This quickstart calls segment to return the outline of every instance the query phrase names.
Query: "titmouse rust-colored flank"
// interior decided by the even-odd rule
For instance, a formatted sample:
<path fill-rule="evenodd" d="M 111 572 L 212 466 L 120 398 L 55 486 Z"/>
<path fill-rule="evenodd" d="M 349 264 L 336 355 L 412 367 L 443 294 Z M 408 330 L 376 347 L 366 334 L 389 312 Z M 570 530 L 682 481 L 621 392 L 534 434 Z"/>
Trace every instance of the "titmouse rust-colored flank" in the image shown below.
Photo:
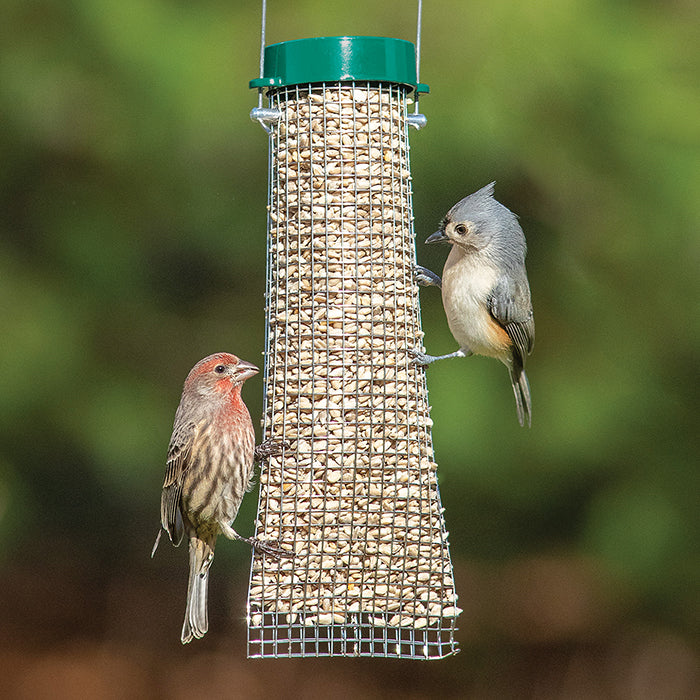
<path fill-rule="evenodd" d="M 422 266 L 417 268 L 418 284 L 441 286 L 443 303 L 449 327 L 460 348 L 451 354 L 432 356 L 418 350 L 411 350 L 415 364 L 426 365 L 440 359 L 478 354 L 499 359 L 508 369 L 515 397 L 519 424 L 531 426 L 531 394 L 525 368 L 526 359 L 533 349 L 535 330 L 530 290 L 525 266 L 526 246 L 525 236 L 514 213 L 493 198 L 494 182 L 463 198 L 449 210 L 438 230 L 427 239 L 425 243 L 444 242 L 452 246 L 444 267 L 442 279 Z"/>

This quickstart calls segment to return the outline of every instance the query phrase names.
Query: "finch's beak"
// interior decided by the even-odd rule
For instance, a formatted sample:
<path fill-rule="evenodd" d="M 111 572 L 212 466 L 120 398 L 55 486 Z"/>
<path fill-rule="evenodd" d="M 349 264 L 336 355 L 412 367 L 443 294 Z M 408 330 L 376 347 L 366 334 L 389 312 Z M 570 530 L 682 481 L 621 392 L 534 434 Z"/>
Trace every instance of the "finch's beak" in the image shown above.
<path fill-rule="evenodd" d="M 449 240 L 447 236 L 444 231 L 445 230 L 440 229 L 428 237 L 425 241 L 426 244 L 430 244 L 435 243 L 448 241 Z"/>
<path fill-rule="evenodd" d="M 251 363 L 247 362 L 241 359 L 236 366 L 235 371 L 235 379 L 242 382 L 253 376 L 259 372 L 259 368 Z"/>

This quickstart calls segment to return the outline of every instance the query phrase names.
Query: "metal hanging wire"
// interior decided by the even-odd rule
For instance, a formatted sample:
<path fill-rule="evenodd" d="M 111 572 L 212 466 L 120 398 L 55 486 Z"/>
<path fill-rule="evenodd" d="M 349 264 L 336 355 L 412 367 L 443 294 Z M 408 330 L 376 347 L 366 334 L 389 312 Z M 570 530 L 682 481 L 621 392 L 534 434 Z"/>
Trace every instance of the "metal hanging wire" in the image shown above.
<path fill-rule="evenodd" d="M 416 48 L 416 82 L 420 84 L 420 65 L 421 43 L 422 21 L 422 0 L 418 0 L 416 42 L 415 46 Z M 415 106 L 414 113 L 419 114 L 419 101 L 418 92 L 416 92 L 415 99 Z"/>
<path fill-rule="evenodd" d="M 279 112 L 270 108 L 263 107 L 263 95 L 264 91 L 263 87 L 258 87 L 258 106 L 252 109 L 250 115 L 251 119 L 259 122 L 263 129 L 269 134 L 272 132 L 269 124 L 279 118 Z M 266 24 L 267 4 L 266 0 L 262 0 L 261 17 L 261 37 L 259 67 L 259 79 L 262 83 L 264 79 L 264 69 L 266 38 Z"/>
<path fill-rule="evenodd" d="M 266 0 L 262 0 L 261 17 L 261 43 L 260 48 L 259 71 L 259 78 L 263 80 L 264 74 L 264 55 L 266 43 L 266 20 L 267 4 Z M 263 92 L 261 88 L 259 90 L 258 108 L 262 108 L 262 102 Z"/>

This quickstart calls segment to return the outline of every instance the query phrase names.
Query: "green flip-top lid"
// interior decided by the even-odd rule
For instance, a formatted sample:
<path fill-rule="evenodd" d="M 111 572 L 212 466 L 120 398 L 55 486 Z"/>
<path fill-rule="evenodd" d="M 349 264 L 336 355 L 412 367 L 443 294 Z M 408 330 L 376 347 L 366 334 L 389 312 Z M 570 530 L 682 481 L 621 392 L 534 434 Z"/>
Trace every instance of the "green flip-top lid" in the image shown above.
<path fill-rule="evenodd" d="M 309 38 L 278 43 L 267 46 L 264 53 L 264 76 L 250 81 L 250 88 L 272 88 L 291 85 L 328 82 L 376 81 L 408 85 L 418 92 L 429 92 L 428 85 L 417 83 L 415 46 L 411 42 L 394 38 L 365 36 L 342 36 Z"/>

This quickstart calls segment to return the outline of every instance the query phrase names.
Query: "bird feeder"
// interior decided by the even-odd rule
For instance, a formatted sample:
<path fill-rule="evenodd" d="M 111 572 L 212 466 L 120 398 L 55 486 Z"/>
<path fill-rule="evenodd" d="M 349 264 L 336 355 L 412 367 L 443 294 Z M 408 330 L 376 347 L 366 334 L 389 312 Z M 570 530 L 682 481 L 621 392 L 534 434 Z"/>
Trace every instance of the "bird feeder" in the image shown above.
<path fill-rule="evenodd" d="M 438 486 L 424 369 L 413 365 L 408 351 L 423 338 L 417 285 L 408 128 L 425 124 L 422 114 L 408 114 L 408 106 L 426 86 L 417 83 L 415 45 L 393 38 L 359 36 L 314 38 L 267 45 L 260 77 L 250 84 L 261 91 L 260 106 L 251 113 L 269 133 L 265 383 L 263 438 L 279 440 L 283 450 L 262 465 L 255 537 L 279 542 L 290 555 L 277 559 L 261 553 L 253 554 L 247 603 L 248 657 L 363 656 L 421 659 L 440 658 L 459 651 L 454 636 L 459 609 Z"/>

